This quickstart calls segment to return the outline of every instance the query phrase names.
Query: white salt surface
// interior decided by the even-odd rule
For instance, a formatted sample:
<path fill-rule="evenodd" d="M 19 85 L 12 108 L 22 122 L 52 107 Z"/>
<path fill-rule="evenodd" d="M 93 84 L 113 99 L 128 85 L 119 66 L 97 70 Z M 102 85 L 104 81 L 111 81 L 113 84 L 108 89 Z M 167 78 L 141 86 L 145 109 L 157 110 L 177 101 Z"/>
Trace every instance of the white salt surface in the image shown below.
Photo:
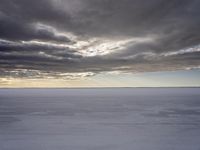
<path fill-rule="evenodd" d="M 0 89 L 0 150 L 200 150 L 200 88 L 111 88 L 106 89 Z"/>

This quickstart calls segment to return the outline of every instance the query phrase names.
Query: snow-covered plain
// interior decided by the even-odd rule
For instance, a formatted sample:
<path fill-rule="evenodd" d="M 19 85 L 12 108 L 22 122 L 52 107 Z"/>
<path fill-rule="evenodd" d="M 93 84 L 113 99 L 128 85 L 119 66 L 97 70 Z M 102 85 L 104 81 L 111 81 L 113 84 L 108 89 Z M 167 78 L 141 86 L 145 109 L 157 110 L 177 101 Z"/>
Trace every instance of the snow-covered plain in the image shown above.
<path fill-rule="evenodd" d="M 200 88 L 109 88 L 106 89 L 0 89 L 0 150 L 200 150 Z"/>

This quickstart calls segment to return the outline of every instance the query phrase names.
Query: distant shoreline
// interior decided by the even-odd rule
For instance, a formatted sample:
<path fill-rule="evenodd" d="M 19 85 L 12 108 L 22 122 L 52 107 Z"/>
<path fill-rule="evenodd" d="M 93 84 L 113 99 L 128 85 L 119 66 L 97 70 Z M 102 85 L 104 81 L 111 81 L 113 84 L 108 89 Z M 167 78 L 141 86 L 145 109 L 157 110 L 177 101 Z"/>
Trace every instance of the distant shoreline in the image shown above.
<path fill-rule="evenodd" d="M 146 89 L 151 88 L 200 88 L 200 87 L 195 86 L 193 87 L 183 87 L 179 86 L 181 87 L 10 87 L 12 88 L 7 87 L 5 88 L 1 87 L 0 89 L 114 89 L 127 88 L 131 89 L 131 88 L 135 89 L 133 88 L 148 88 Z"/>

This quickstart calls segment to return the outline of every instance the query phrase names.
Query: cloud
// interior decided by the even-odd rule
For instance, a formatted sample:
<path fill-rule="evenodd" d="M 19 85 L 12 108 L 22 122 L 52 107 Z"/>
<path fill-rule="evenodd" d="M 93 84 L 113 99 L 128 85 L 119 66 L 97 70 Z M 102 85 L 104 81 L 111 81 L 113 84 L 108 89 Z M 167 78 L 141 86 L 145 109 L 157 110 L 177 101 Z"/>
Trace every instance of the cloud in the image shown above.
<path fill-rule="evenodd" d="M 9 0 L 2 0 L 0 7 L 0 59 L 1 77 L 32 77 L 41 78 L 45 75 L 63 78 L 63 74 L 69 77 L 69 74 L 77 75 L 90 73 L 94 74 L 102 72 L 144 72 L 161 71 L 180 70 L 190 68 L 196 68 L 200 65 L 199 52 L 200 32 L 199 28 L 200 24 L 200 1 L 196 0 L 173 0 L 169 1 L 163 0 L 153 0 L 149 1 L 143 0 L 79 0 Z M 27 70 L 24 75 L 22 70 Z"/>

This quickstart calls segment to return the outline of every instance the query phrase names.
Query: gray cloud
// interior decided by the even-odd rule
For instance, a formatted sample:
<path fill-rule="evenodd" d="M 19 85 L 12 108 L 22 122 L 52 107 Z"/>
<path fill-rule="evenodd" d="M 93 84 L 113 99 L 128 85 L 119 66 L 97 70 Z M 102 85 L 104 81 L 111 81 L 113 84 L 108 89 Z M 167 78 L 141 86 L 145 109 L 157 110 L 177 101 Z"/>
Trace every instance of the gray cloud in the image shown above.
<path fill-rule="evenodd" d="M 2 0 L 0 7 L 0 66 L 1 70 L 0 77 L 8 76 L 8 72 L 27 69 L 27 76 L 34 76 L 29 72 L 32 70 L 48 73 L 55 76 L 55 73 L 67 73 L 90 72 L 97 73 L 107 71 L 144 72 L 155 71 L 177 70 L 189 68 L 194 68 L 200 65 L 199 56 L 200 32 L 199 28 L 200 24 L 200 0 L 173 0 L 169 1 L 163 0 L 153 0 L 149 1 L 145 0 L 87 0 L 83 1 L 79 0 L 40 0 L 36 1 L 28 0 Z M 11 72 L 9 76 L 14 76 Z M 18 75 L 25 76 L 23 73 Z"/>

